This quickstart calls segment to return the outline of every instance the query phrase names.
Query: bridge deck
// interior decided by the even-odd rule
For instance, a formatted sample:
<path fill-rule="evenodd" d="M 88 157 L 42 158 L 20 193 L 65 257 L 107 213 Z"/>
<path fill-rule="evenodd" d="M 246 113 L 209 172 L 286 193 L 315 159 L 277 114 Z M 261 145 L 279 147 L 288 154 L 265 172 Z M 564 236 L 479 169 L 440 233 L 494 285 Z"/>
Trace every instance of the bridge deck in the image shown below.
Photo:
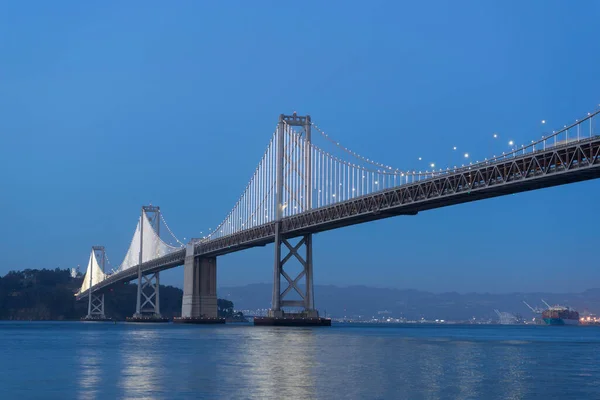
<path fill-rule="evenodd" d="M 399 215 L 414 215 L 421 211 L 511 194 L 593 179 L 600 177 L 600 137 L 595 137 L 492 162 L 479 164 L 441 173 L 428 179 L 385 190 L 287 217 L 282 220 L 282 231 L 288 238 L 310 233 L 315 233 Z M 268 223 L 257 227 L 210 241 L 201 241 L 195 245 L 195 255 L 217 256 L 271 243 L 274 239 L 275 223 Z M 184 264 L 185 248 L 168 255 L 142 264 L 142 272 L 147 273 L 168 269 Z M 94 291 L 106 288 L 118 282 L 130 281 L 137 278 L 137 266 L 111 276 L 93 287 Z M 87 296 L 87 291 L 77 296 L 78 300 Z"/>

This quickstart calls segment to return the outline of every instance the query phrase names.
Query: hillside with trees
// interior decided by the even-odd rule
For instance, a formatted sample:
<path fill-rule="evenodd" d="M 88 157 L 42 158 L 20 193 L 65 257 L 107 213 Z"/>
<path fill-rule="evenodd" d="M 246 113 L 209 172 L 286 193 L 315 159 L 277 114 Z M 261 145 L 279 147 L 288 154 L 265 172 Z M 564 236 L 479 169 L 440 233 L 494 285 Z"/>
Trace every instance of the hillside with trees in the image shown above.
<path fill-rule="evenodd" d="M 74 295 L 82 284 L 82 276 L 72 278 L 69 270 L 26 269 L 22 271 L 11 271 L 0 279 L 0 320 L 77 320 L 87 314 L 87 300 L 77 302 Z M 105 296 L 105 314 L 109 317 L 118 320 L 122 320 L 134 314 L 136 306 L 137 285 L 133 283 L 121 283 L 111 287 Z M 170 318 L 180 316 L 183 293 L 181 289 L 171 286 L 160 286 L 160 300 L 161 314 L 165 317 Z M 218 299 L 219 316 L 234 320 L 237 314 L 231 301 Z"/>

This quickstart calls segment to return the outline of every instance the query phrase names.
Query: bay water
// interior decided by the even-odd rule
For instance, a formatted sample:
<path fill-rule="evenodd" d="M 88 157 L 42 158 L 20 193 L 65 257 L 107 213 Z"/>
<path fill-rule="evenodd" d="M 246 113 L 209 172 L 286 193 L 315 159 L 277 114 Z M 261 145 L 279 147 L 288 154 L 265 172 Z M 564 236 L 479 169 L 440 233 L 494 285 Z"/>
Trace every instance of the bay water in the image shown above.
<path fill-rule="evenodd" d="M 0 399 L 378 399 L 600 399 L 600 327 L 552 327 L 548 326 L 340 324 L 318 328 L 260 327 L 244 324 L 214 326 L 80 322 L 0 322 Z"/>

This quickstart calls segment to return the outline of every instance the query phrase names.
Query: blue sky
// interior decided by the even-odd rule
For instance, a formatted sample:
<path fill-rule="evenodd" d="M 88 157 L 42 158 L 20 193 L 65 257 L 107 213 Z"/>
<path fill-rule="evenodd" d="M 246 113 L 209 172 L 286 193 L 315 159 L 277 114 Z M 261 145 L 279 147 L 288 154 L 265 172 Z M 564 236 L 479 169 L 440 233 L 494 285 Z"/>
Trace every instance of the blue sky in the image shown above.
<path fill-rule="evenodd" d="M 401 168 L 424 169 L 417 157 L 441 165 L 458 163 L 452 145 L 480 159 L 506 150 L 508 139 L 524 144 L 597 108 L 600 102 L 599 2 L 534 1 L 328 2 L 175 2 L 5 2 L 0 7 L 0 204 L 2 211 L 0 275 L 11 269 L 69 267 L 86 263 L 92 244 L 105 244 L 112 263 L 117 265 L 127 250 L 141 204 L 159 204 L 170 226 L 181 237 L 192 237 L 221 221 L 236 201 L 264 151 L 280 113 L 310 113 L 315 122 L 343 144 L 372 159 Z M 438 291 L 574 291 L 600 286 L 597 256 L 596 199 L 600 191 L 600 182 L 593 181 L 425 212 L 415 217 L 399 217 L 315 235 L 315 283 L 343 285 L 359 284 Z M 272 281 L 273 250 L 271 246 L 220 257 L 219 286 Z M 182 285 L 183 268 L 164 272 L 163 282 Z"/>

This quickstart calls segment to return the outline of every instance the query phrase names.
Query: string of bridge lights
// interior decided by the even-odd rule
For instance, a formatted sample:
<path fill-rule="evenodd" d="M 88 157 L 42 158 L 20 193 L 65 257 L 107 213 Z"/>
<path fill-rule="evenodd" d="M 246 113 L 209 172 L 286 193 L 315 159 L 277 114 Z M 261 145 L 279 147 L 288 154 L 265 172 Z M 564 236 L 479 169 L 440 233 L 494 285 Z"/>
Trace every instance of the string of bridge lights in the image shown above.
<path fill-rule="evenodd" d="M 405 172 L 397 168 L 387 165 L 380 163 L 365 157 L 342 145 L 337 141 L 332 138 L 322 130 L 315 124 L 311 123 L 312 126 L 325 138 L 343 151 L 360 160 L 383 169 L 397 171 L 401 173 Z"/>
<path fill-rule="evenodd" d="M 172 231 L 166 222 L 162 213 L 161 211 L 160 216 L 160 217 L 165 226 L 167 230 L 170 234 L 182 248 L 183 247 L 186 245 L 180 241 L 179 240 Z M 173 247 L 175 246 L 170 246 Z"/>
<path fill-rule="evenodd" d="M 103 253 L 103 254 L 104 259 L 110 268 L 111 265 L 110 260 L 109 260 L 105 250 Z"/>
<path fill-rule="evenodd" d="M 318 127 L 314 122 L 310 124 L 325 138 L 343 151 L 360 160 L 367 163 L 384 169 L 384 171 L 378 170 L 376 171 L 370 170 L 361 166 L 350 163 L 335 156 L 325 151 L 318 149 L 326 155 L 333 158 L 337 161 L 355 168 L 361 168 L 368 172 L 384 173 L 391 173 L 387 171 L 393 171 L 391 174 L 405 176 L 402 174 L 422 175 L 426 176 L 430 174 L 428 169 L 424 173 L 420 171 L 417 174 L 416 170 L 409 171 L 411 170 L 404 171 L 379 162 L 375 161 L 363 156 L 341 144 Z M 437 165 L 433 162 L 428 165 L 433 170 L 430 172 L 436 172 L 433 168 Z M 471 155 L 467 152 L 463 154 L 465 159 L 469 159 Z M 494 133 L 492 138 L 498 138 L 498 134 Z M 453 146 L 453 151 L 458 150 L 457 146 Z M 422 161 L 423 157 L 418 157 L 418 161 Z M 444 171 L 440 167 L 439 171 Z M 509 143 L 513 143 L 512 139 Z M 449 166 L 446 170 L 450 170 Z M 542 121 L 545 125 L 545 120 Z M 477 164 L 480 161 L 476 161 Z"/>
<path fill-rule="evenodd" d="M 577 138 L 579 141 L 580 135 L 580 125 L 586 120 L 590 119 L 590 129 L 589 134 L 591 138 L 593 133 L 592 118 L 596 115 L 600 113 L 600 109 L 593 112 L 588 112 L 586 116 L 582 119 L 576 119 L 574 123 L 568 126 L 564 125 L 559 131 L 553 130 L 551 135 L 547 136 L 542 136 L 538 141 L 532 140 L 530 144 L 521 146 L 515 145 L 515 141 L 511 139 L 508 142 L 508 146 L 512 149 L 507 152 L 502 152 L 501 156 L 492 155 L 494 156 L 490 159 L 484 158 L 484 162 L 475 161 L 475 165 L 492 162 L 512 156 L 515 156 L 521 152 L 525 155 L 526 150 L 532 148 L 535 152 L 535 146 L 543 142 L 544 149 L 548 140 L 554 138 L 556 143 L 558 136 L 565 131 L 567 135 L 566 139 L 568 140 L 568 130 L 576 126 L 578 129 Z M 491 138 L 497 139 L 501 136 L 497 133 L 493 133 Z M 466 159 L 470 159 L 471 155 L 467 152 L 462 155 Z M 547 120 L 543 119 L 539 122 L 544 126 L 547 124 Z M 453 146 L 452 148 L 453 152 L 458 150 L 458 146 Z M 436 164 L 432 162 L 429 166 L 434 169 Z M 422 161 L 423 157 L 418 157 L 418 161 Z M 469 162 L 469 166 L 473 166 L 473 162 Z M 466 167 L 463 163 L 461 167 Z M 449 167 L 445 170 L 450 171 Z M 456 165 L 453 169 L 457 169 Z"/>
<path fill-rule="evenodd" d="M 311 123 L 312 126 L 323 136 L 330 142 L 345 152 L 360 160 L 377 167 L 382 168 L 382 170 L 372 170 L 360 165 L 355 164 L 342 159 L 324 150 L 312 143 L 309 144 L 316 151 L 344 165 L 354 168 L 358 168 L 365 172 L 376 173 L 387 175 L 394 175 L 403 176 L 411 173 L 415 174 L 415 171 L 406 171 L 371 160 L 365 157 L 342 145 L 330 137 L 315 124 Z"/>
<path fill-rule="evenodd" d="M 152 220 L 148 218 L 146 213 L 144 212 L 147 218 L 150 223 L 149 225 L 152 230 L 155 234 L 159 241 L 171 248 L 174 249 L 185 246 L 175 235 L 170 228 L 167 223 L 164 217 L 162 212 L 159 212 L 160 219 L 164 224 L 166 228 L 169 233 L 175 240 L 180 246 L 176 246 L 172 245 L 172 242 L 166 243 L 157 233 L 154 228 L 153 224 L 155 223 L 157 217 L 156 214 Z M 155 255 L 158 255 L 158 247 L 155 251 Z"/>

